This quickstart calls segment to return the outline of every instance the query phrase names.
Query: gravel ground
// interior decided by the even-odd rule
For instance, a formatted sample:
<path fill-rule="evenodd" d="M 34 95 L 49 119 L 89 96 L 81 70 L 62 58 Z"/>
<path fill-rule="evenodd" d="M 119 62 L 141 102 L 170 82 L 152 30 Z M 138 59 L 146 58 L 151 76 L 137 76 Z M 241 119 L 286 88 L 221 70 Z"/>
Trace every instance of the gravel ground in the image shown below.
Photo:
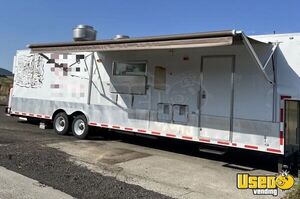
<path fill-rule="evenodd" d="M 46 147 L 33 143 L 28 142 L 20 143 L 13 143 L 7 144 L 1 140 L 0 143 L 5 145 L 0 145 L 0 165 L 5 167 L 8 169 L 16 172 L 36 180 L 43 184 L 49 185 L 70 195 L 77 198 L 152 198 L 169 198 L 151 191 L 148 191 L 138 186 L 128 184 L 118 181 L 112 177 L 106 177 L 68 161 L 69 156 L 66 154 L 55 149 Z"/>
<path fill-rule="evenodd" d="M 7 117 L 0 111 L 0 165 L 6 168 L 38 181 L 43 184 L 47 185 L 62 191 L 76 198 L 126 198 L 134 199 L 135 198 L 170 198 L 152 191 L 147 190 L 139 186 L 128 184 L 117 180 L 113 177 L 103 176 L 101 174 L 93 172 L 84 167 L 69 161 L 70 157 L 69 155 L 56 149 L 46 147 L 45 144 L 50 143 L 64 141 L 71 141 L 76 139 L 71 136 L 57 136 L 49 130 L 39 130 L 36 125 L 21 122 L 17 122 L 15 118 Z"/>

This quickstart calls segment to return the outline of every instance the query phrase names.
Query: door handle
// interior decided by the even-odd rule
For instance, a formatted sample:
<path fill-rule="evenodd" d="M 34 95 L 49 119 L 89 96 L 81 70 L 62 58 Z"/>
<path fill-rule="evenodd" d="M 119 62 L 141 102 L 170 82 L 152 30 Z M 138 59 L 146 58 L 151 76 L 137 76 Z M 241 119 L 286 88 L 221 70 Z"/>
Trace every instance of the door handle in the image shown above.
<path fill-rule="evenodd" d="M 201 99 L 206 99 L 206 93 L 204 89 L 201 96 L 203 98 Z"/>

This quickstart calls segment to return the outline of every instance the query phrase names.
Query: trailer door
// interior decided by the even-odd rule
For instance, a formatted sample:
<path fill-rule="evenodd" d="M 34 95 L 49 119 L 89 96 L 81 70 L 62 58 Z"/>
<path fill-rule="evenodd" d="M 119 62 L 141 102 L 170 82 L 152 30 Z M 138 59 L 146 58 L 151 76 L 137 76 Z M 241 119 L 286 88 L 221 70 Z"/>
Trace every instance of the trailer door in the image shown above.
<path fill-rule="evenodd" d="M 300 150 L 299 146 L 300 142 L 300 101 L 292 100 L 288 100 L 286 101 L 285 102 L 285 134 L 286 132 L 285 137 L 286 153 L 290 153 L 295 152 Z"/>
<path fill-rule="evenodd" d="M 200 137 L 206 137 L 214 139 L 223 140 L 230 140 L 230 135 L 232 123 L 232 107 L 233 103 L 232 99 L 233 95 L 233 83 L 234 61 L 234 56 L 210 56 L 208 57 L 203 57 L 201 63 L 201 71 L 200 112 Z"/>

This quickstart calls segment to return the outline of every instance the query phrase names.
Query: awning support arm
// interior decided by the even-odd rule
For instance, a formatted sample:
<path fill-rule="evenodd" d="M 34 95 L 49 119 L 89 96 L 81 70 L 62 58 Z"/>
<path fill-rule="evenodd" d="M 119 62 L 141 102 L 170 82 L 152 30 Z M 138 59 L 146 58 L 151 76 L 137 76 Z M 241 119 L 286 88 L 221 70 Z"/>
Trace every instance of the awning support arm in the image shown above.
<path fill-rule="evenodd" d="M 275 44 L 274 44 L 271 50 L 271 53 L 268 58 L 266 62 L 263 67 L 264 71 L 265 69 L 272 58 L 272 57 L 276 50 L 278 46 L 278 43 L 277 43 Z"/>
<path fill-rule="evenodd" d="M 90 69 L 89 73 L 89 77 L 88 88 L 87 104 L 90 105 L 91 99 L 91 92 L 93 80 L 92 78 L 93 78 L 94 65 L 95 57 L 94 52 L 92 52 L 91 57 L 91 61 L 89 71 Z"/>
<path fill-rule="evenodd" d="M 250 53 L 250 54 L 256 63 L 259 68 L 263 73 L 268 82 L 271 82 L 269 83 L 274 84 L 274 81 L 270 79 L 268 75 L 266 73 L 265 69 L 268 64 L 270 61 L 272 57 L 278 46 L 278 44 L 275 44 L 272 49 L 272 51 L 269 57 L 265 63 L 266 64 L 262 64 L 262 63 L 259 58 L 250 42 L 247 37 L 242 31 L 241 34 L 242 40 L 245 46 Z"/>

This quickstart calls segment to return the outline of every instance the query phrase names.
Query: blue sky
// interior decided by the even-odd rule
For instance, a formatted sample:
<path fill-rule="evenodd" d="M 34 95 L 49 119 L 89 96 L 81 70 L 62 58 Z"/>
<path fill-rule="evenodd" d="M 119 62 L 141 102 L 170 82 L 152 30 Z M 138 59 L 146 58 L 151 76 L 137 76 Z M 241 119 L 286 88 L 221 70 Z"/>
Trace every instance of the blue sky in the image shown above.
<path fill-rule="evenodd" d="M 271 33 L 275 30 L 278 33 L 293 32 L 300 32 L 300 0 L 294 0 L 190 0 L 84 0 L 80 1 L 64 0 L 10 0 L 0 0 L 0 67 L 11 69 L 13 57 L 17 49 L 24 49 L 30 43 L 68 41 L 72 41 L 72 29 L 78 24 L 88 24 L 94 26 L 98 32 L 98 39 L 104 39 L 111 38 L 117 34 L 126 34 L 132 37 L 139 36 L 182 33 L 232 29 L 244 30 L 248 34 L 266 34 Z"/>

